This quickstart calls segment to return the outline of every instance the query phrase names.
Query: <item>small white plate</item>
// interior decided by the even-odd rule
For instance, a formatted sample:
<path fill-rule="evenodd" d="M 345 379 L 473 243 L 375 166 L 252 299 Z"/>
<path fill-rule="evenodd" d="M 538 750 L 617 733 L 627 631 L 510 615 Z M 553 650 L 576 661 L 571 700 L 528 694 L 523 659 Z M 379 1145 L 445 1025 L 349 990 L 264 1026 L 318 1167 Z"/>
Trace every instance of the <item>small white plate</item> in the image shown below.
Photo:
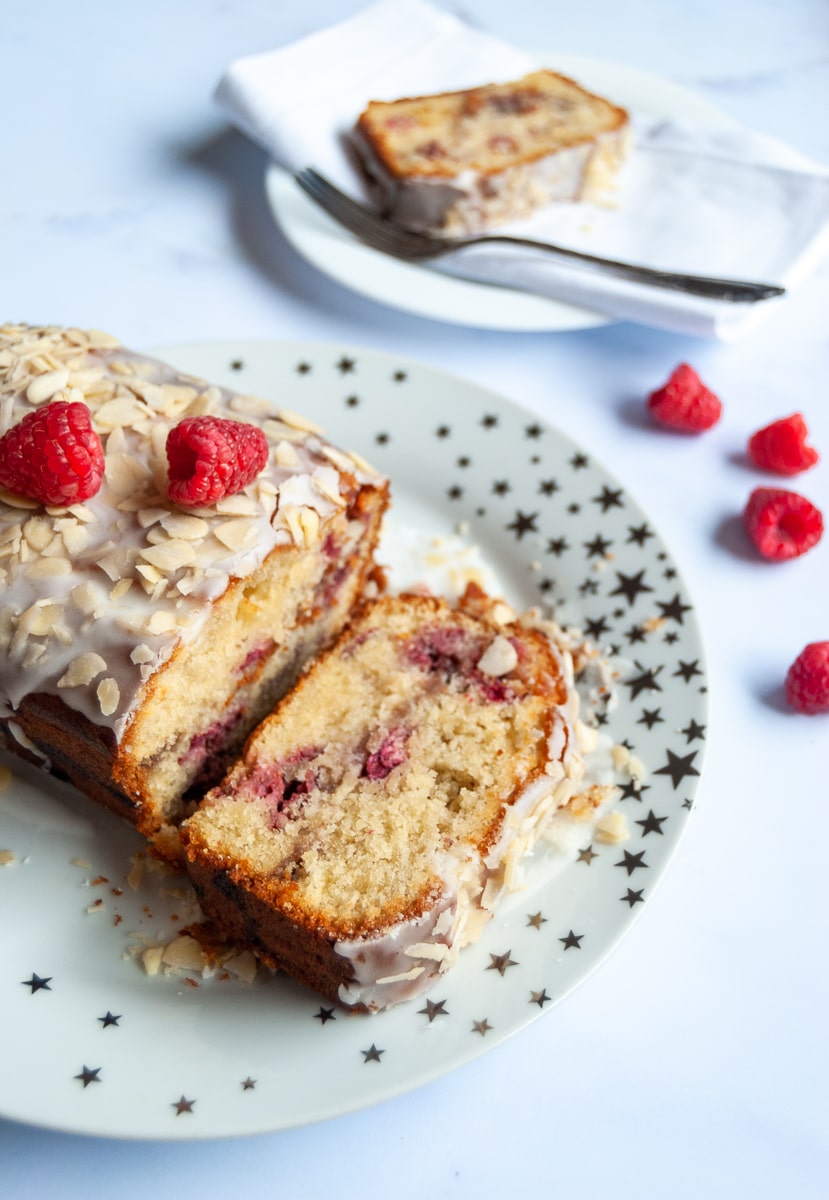
<path fill-rule="evenodd" d="M 631 839 L 620 845 L 591 844 L 590 826 L 578 831 L 570 860 L 541 849 L 529 863 L 528 888 L 508 899 L 481 939 L 427 996 L 374 1017 L 348 1016 L 282 976 L 240 980 L 147 976 L 128 951 L 133 933 L 166 940 L 187 920 L 173 880 L 146 874 L 136 892 L 126 882 L 131 855 L 142 848 L 134 831 L 69 788 L 7 758 L 15 776 L 0 797 L 0 850 L 11 850 L 15 861 L 0 867 L 3 953 L 0 957 L 0 1023 L 6 1032 L 0 1076 L 0 1115 L 56 1129 L 116 1137 L 186 1139 L 270 1131 L 334 1116 L 415 1088 L 481 1054 L 547 1011 L 598 966 L 635 919 L 677 847 L 692 805 L 705 744 L 706 688 L 699 635 L 686 588 L 652 522 L 618 482 L 561 433 L 512 403 L 472 383 L 391 356 L 342 346 L 263 342 L 187 346 L 164 350 L 163 356 L 186 370 L 243 391 L 262 394 L 323 424 L 334 441 L 371 458 L 393 481 L 393 525 L 440 537 L 473 545 L 514 605 L 549 604 L 562 619 L 577 620 L 603 646 L 621 650 L 620 704 L 607 715 L 606 730 L 615 743 L 626 740 L 650 771 L 641 793 L 627 786 L 616 806 L 626 815 Z"/>
<path fill-rule="evenodd" d="M 285 170 L 272 163 L 267 169 L 265 183 L 269 204 L 287 240 L 308 262 L 349 289 L 400 310 L 441 321 L 475 327 L 511 331 L 563 331 L 609 324 L 608 317 L 540 296 L 459 279 L 419 266 L 393 259 L 358 242 L 308 198 Z M 575 55 L 551 54 L 543 57 L 544 65 L 575 78 L 585 86 L 638 113 L 692 123 L 707 130 L 734 130 L 740 125 L 696 93 L 660 77 L 624 65 Z"/>

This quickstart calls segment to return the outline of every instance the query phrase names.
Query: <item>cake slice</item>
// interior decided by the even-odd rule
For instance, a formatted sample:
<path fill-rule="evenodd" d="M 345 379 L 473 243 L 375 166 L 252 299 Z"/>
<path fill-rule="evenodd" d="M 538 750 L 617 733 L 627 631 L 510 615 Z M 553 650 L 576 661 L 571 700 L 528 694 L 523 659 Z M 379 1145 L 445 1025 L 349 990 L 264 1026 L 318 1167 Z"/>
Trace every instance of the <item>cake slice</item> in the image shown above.
<path fill-rule="evenodd" d="M 25 415 L 60 400 L 86 405 L 106 458 L 101 489 L 81 503 L 54 506 L 0 488 L 0 731 L 10 749 L 52 769 L 156 839 L 183 817 L 208 787 L 219 780 L 251 730 L 296 679 L 305 662 L 337 636 L 374 570 L 373 553 L 388 495 L 387 483 L 362 461 L 332 447 L 312 423 L 262 397 L 235 394 L 124 348 L 111 336 L 69 328 L 0 326 L 0 434 L 19 426 Z M 245 422 L 265 434 L 264 466 L 244 488 L 200 508 L 181 507 L 168 496 L 166 440 L 183 419 L 198 416 Z"/>
<path fill-rule="evenodd" d="M 552 812 L 576 798 L 583 769 L 571 721 L 576 704 L 569 664 L 540 629 L 509 620 L 510 611 L 475 591 L 458 608 L 432 596 L 406 595 L 372 601 L 252 735 L 241 759 L 181 828 L 186 864 L 204 910 L 232 940 L 250 946 L 261 959 L 345 1007 L 376 1012 L 423 991 L 454 962 L 461 947 L 478 939 L 500 894 L 522 882 L 520 860 L 542 832 Z"/>
<path fill-rule="evenodd" d="M 629 149 L 629 119 L 626 110 L 582 88 L 577 82 L 549 70 L 538 70 L 517 81 L 388 102 L 372 101 L 358 119 L 354 139 L 368 176 L 377 184 L 384 213 L 393 221 L 413 229 L 453 235 L 471 234 L 526 216 L 551 202 L 590 199 L 600 195 L 612 182 Z"/>

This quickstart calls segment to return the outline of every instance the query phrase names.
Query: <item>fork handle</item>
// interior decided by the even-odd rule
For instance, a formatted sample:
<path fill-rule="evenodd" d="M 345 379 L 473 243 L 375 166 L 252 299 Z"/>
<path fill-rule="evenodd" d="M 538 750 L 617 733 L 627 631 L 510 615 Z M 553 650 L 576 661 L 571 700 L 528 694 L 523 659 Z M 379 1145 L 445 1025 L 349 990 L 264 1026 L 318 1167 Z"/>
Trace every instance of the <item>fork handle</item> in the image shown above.
<path fill-rule="evenodd" d="M 537 249 L 591 268 L 604 270 L 623 278 L 657 287 L 684 292 L 688 294 L 740 303 L 751 303 L 785 294 L 785 288 L 777 285 L 672 272 L 618 261 L 531 239 L 504 235 L 491 234 L 476 238 L 465 239 L 456 243 L 457 247 L 494 242 Z"/>

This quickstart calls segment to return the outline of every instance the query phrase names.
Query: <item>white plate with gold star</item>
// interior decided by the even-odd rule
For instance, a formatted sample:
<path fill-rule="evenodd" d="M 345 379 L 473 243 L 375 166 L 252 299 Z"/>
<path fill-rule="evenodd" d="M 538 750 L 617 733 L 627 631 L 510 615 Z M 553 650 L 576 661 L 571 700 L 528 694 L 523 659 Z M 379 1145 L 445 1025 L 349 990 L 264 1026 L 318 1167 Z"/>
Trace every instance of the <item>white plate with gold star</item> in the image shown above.
<path fill-rule="evenodd" d="M 625 783 L 616 807 L 625 815 L 630 840 L 614 846 L 593 841 L 590 826 L 576 828 L 564 850 L 538 851 L 529 865 L 527 889 L 508 898 L 478 944 L 465 950 L 458 965 L 423 998 L 374 1017 L 350 1017 L 283 977 L 260 973 L 252 983 L 226 970 L 207 978 L 195 970 L 148 976 L 140 963 L 145 946 L 169 943 L 193 916 L 182 880 L 149 869 L 137 834 L 63 784 L 7 757 L 0 805 L 0 910 L 4 915 L 0 984 L 0 1020 L 7 1031 L 0 1077 L 0 1116 L 67 1131 L 130 1138 L 207 1138 L 276 1130 L 335 1116 L 415 1088 L 481 1054 L 545 1013 L 600 964 L 650 898 L 683 832 L 699 779 L 707 718 L 702 650 L 688 592 L 653 524 L 620 483 L 568 438 L 505 399 L 461 379 L 375 352 L 309 343 L 223 343 L 165 349 L 164 356 L 186 370 L 275 400 L 323 424 L 334 441 L 367 455 L 393 479 L 393 514 L 381 552 L 401 583 L 427 544 L 448 585 L 482 569 L 515 605 L 549 604 L 563 620 L 576 621 L 603 646 L 620 651 L 619 705 L 602 716 L 611 741 L 631 747 L 650 772 L 641 790 Z"/>
<path fill-rule="evenodd" d="M 457 278 L 426 266 L 401 262 L 361 244 L 312 202 L 295 184 L 291 175 L 274 163 L 267 170 L 265 184 L 268 203 L 285 237 L 299 254 L 325 275 L 349 289 L 397 309 L 435 320 L 487 329 L 533 331 L 565 331 L 609 324 L 610 318 L 555 299 Z M 739 125 L 702 96 L 663 77 L 622 64 L 584 56 L 552 52 L 541 56 L 544 65 L 574 78 L 586 86 L 637 113 L 684 122 L 705 130 L 736 130 Z"/>

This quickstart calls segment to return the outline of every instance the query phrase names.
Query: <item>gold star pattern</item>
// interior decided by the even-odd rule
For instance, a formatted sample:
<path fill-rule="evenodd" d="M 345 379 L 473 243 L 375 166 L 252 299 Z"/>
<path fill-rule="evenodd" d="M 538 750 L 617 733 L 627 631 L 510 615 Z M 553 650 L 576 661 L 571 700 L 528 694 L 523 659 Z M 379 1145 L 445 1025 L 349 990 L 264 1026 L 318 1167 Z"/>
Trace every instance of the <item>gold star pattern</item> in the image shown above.
<path fill-rule="evenodd" d="M 530 1003 L 534 1003 L 543 1009 L 544 1004 L 551 1001 L 551 997 L 547 995 L 545 988 L 540 991 L 531 991 L 530 996 Z"/>
<path fill-rule="evenodd" d="M 504 953 L 499 955 L 490 954 L 491 961 L 486 970 L 497 970 L 502 978 L 508 968 L 518 964 L 516 960 L 512 960 L 510 956 L 511 951 L 509 950 Z"/>
<path fill-rule="evenodd" d="M 592 844 L 578 853 L 577 861 L 586 863 L 589 866 L 594 858 L 598 857 L 597 853 L 592 850 Z"/>
<path fill-rule="evenodd" d="M 445 1007 L 446 1001 L 442 1000 L 438 1002 L 434 1002 L 430 999 L 426 999 L 426 1006 L 417 1012 L 427 1015 L 430 1025 L 436 1017 L 443 1015 L 449 1015 Z"/>
<path fill-rule="evenodd" d="M 483 1020 L 477 1021 L 473 1021 L 472 1032 L 478 1033 L 482 1036 L 486 1036 L 486 1033 L 493 1028 L 485 1017 Z"/>
<path fill-rule="evenodd" d="M 195 1100 L 189 1100 L 182 1094 L 179 1100 L 171 1104 L 176 1110 L 176 1115 L 178 1116 L 184 1113 L 193 1113 L 193 1108 L 196 1102 Z"/>
<path fill-rule="evenodd" d="M 547 919 L 543 917 L 542 911 L 540 911 L 534 914 L 528 914 L 528 918 L 527 925 L 533 927 L 538 930 L 540 930 L 542 924 L 546 922 Z"/>
<path fill-rule="evenodd" d="M 82 1081 L 84 1089 L 91 1083 L 102 1082 L 99 1077 L 100 1072 L 102 1068 L 90 1068 L 84 1065 L 81 1072 L 73 1078 Z"/>

